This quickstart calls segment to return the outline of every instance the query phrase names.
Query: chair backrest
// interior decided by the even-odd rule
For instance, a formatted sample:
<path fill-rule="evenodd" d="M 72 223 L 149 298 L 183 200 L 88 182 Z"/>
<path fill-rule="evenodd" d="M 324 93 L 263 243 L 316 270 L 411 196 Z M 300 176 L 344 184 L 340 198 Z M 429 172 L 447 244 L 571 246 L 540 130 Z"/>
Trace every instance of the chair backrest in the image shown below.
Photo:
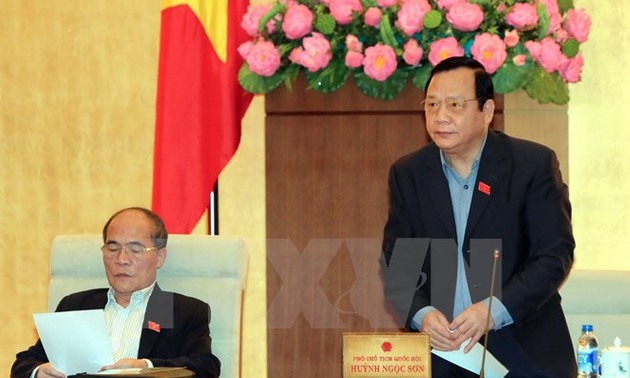
<path fill-rule="evenodd" d="M 581 332 L 581 325 L 586 324 L 592 324 L 599 343 L 600 348 L 613 345 L 613 341 L 616 336 L 620 337 L 624 345 L 630 345 L 630 297 L 628 293 L 630 286 L 630 271 L 604 270 L 573 269 L 560 291 L 562 298 L 562 304 L 572 338 L 574 342 L 574 349 Z"/>
<path fill-rule="evenodd" d="M 247 270 L 247 253 L 244 241 L 235 237 L 192 235 L 169 235 L 167 248 L 168 252 L 166 263 L 158 272 L 158 283 L 163 290 L 172 291 L 195 297 L 208 303 L 211 307 L 211 317 L 210 328 L 213 352 L 222 361 L 221 377 L 240 377 L 240 355 L 242 300 L 242 291 L 244 290 Z M 51 251 L 51 274 L 49 287 L 48 310 L 53 311 L 63 296 L 78 291 L 108 286 L 105 275 L 100 247 L 103 243 L 101 235 L 60 235 L 53 240 Z"/>

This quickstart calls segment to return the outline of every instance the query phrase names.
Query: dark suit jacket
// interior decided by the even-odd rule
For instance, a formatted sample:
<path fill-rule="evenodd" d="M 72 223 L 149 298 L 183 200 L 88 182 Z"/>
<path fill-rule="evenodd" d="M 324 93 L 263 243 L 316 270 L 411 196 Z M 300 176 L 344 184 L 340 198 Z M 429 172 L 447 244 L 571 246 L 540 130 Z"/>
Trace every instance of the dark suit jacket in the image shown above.
<path fill-rule="evenodd" d="M 557 159 L 553 151 L 539 144 L 510 137 L 502 133 L 490 130 L 482 153 L 462 250 L 469 254 L 472 239 L 500 239 L 502 243 L 499 269 L 501 274 L 501 300 L 513 318 L 514 324 L 490 333 L 488 348 L 511 372 L 510 376 L 537 377 L 576 377 L 575 357 L 565 318 L 561 308 L 558 289 L 569 274 L 573 260 L 574 242 L 570 220 L 571 211 L 567 188 L 562 180 Z M 447 181 L 442 168 L 438 147 L 431 143 L 400 159 L 391 167 L 389 180 L 390 192 L 390 213 L 384 229 L 383 249 L 386 261 L 391 265 L 393 259 L 410 257 L 402 255 L 415 250 L 395 247 L 398 238 L 429 238 L 457 240 L 451 200 Z M 395 298 L 402 274 L 416 274 L 406 280 L 418 283 L 407 306 L 400 306 L 402 319 L 409 321 L 418 310 L 437 301 L 431 297 L 431 283 L 440 277 L 431 277 L 432 252 L 416 267 L 385 276 L 385 288 L 388 298 Z M 468 278 L 474 303 L 489 295 L 489 290 L 476 291 Z M 452 280 L 456 275 L 456 266 L 452 266 L 450 271 L 440 271 L 440 276 L 448 275 Z M 453 291 L 445 294 L 452 301 Z"/>
<path fill-rule="evenodd" d="M 138 358 L 148 359 L 157 367 L 186 367 L 194 372 L 197 378 L 211 378 L 218 377 L 220 372 L 220 363 L 217 357 L 212 354 L 211 347 L 211 339 L 209 335 L 209 307 L 206 303 L 194 298 L 175 293 L 163 291 L 156 284 L 147 305 L 139 347 Z M 99 309 L 104 308 L 107 301 L 107 289 L 95 289 L 68 295 L 61 300 L 56 311 L 65 311 Z M 40 339 L 36 344 L 25 351 L 18 353 L 11 372 L 11 378 L 27 378 L 35 367 L 48 361 Z M 149 329 L 147 325 L 149 321 L 160 324 L 160 332 Z"/>

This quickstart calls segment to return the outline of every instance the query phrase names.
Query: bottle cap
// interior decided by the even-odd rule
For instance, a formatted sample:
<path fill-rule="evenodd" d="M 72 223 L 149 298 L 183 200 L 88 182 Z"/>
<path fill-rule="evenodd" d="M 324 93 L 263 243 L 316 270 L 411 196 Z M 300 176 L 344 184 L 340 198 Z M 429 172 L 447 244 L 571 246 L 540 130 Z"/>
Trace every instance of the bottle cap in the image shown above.
<path fill-rule="evenodd" d="M 585 324 L 583 325 L 582 326 L 582 332 L 592 332 L 593 330 L 593 326 L 590 324 Z"/>

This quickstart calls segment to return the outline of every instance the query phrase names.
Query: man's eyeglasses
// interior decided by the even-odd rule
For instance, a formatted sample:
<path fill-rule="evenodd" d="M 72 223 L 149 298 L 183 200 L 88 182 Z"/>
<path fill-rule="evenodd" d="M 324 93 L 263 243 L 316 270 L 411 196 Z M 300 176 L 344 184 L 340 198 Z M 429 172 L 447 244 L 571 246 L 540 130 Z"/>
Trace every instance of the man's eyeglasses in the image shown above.
<path fill-rule="evenodd" d="M 462 112 L 465 108 L 466 102 L 479 100 L 479 98 L 466 99 L 458 98 L 448 98 L 444 100 L 428 99 L 421 101 L 421 106 L 426 112 L 431 113 L 436 113 L 443 104 L 447 111 L 451 113 L 458 113 Z"/>
<path fill-rule="evenodd" d="M 115 256 L 123 250 L 132 256 L 139 257 L 152 250 L 158 250 L 158 247 L 146 247 L 138 242 L 132 242 L 128 243 L 123 246 L 118 243 L 114 242 L 108 242 L 101 247 L 102 252 L 106 255 Z"/>

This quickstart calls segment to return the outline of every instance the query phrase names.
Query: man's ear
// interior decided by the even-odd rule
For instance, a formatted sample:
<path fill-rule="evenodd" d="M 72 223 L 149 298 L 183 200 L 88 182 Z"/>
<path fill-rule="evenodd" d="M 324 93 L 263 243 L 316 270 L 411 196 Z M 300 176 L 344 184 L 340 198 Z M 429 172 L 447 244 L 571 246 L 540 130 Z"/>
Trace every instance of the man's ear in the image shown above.
<path fill-rule="evenodd" d="M 495 103 L 493 99 L 489 99 L 484 103 L 482 111 L 484 116 L 484 120 L 486 124 L 490 124 L 492 122 L 494 114 L 495 108 Z"/>
<path fill-rule="evenodd" d="M 162 267 L 164 264 L 166 260 L 167 256 L 167 249 L 165 246 L 164 248 L 158 249 L 156 253 L 157 255 L 158 262 L 157 263 L 157 267 L 158 269 Z"/>

